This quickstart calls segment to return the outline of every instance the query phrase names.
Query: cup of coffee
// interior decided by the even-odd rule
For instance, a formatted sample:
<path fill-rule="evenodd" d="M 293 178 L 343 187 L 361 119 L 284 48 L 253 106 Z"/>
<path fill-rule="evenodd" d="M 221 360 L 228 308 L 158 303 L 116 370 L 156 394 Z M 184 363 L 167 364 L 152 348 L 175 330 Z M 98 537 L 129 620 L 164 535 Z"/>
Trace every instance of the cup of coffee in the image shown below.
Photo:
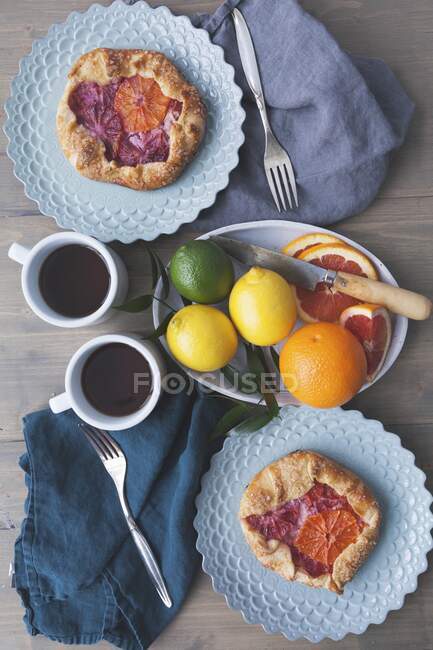
<path fill-rule="evenodd" d="M 70 360 L 65 373 L 65 392 L 50 399 L 49 406 L 54 413 L 59 413 L 71 408 L 85 422 L 101 429 L 110 430 L 123 430 L 138 424 L 148 416 L 156 405 L 160 396 L 164 365 L 160 354 L 155 346 L 131 334 L 107 334 L 92 339 L 77 350 Z"/>
<path fill-rule="evenodd" d="M 13 243 L 8 252 L 9 257 L 22 265 L 22 287 L 25 298 L 31 309 L 42 319 L 49 323 L 60 327 L 73 328 L 87 326 L 105 321 L 112 315 L 111 306 L 124 302 L 128 289 L 128 277 L 125 265 L 117 254 L 108 247 L 92 237 L 72 232 L 64 232 L 51 235 L 41 240 L 31 250 L 17 243 Z"/>

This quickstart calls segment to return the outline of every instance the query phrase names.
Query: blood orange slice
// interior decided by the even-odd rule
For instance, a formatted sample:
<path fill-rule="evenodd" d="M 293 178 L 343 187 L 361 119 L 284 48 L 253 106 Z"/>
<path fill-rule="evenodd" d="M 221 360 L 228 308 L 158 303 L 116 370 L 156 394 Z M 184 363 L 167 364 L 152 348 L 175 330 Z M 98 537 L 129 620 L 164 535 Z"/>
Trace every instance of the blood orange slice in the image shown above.
<path fill-rule="evenodd" d="M 136 76 L 124 79 L 117 90 L 114 100 L 114 105 L 115 109 L 122 117 L 126 129 L 130 132 L 146 132 L 159 126 L 163 121 L 166 115 L 171 99 L 163 94 L 158 84 L 152 79 L 146 78 L 136 75 Z"/>
<path fill-rule="evenodd" d="M 332 243 L 315 245 L 301 252 L 298 258 L 326 269 L 346 271 L 353 274 L 367 277 L 371 279 L 377 279 L 378 275 L 374 266 L 367 256 L 358 250 L 344 243 Z M 321 282 L 314 291 L 297 287 L 295 292 L 299 316 L 306 322 L 316 322 L 320 321 L 337 322 L 344 309 L 358 303 L 359 301 L 336 290 Z"/>
<path fill-rule="evenodd" d="M 344 310 L 340 317 L 340 323 L 354 334 L 362 344 L 367 358 L 367 380 L 371 381 L 375 378 L 382 367 L 390 344 L 392 328 L 389 313 L 384 307 L 372 304 L 362 303 L 348 308 Z"/>
<path fill-rule="evenodd" d="M 298 257 L 301 253 L 315 245 L 322 244 L 342 243 L 342 241 L 333 235 L 321 232 L 314 232 L 299 237 L 291 241 L 283 248 L 281 252 L 294 257 Z"/>
<path fill-rule="evenodd" d="M 316 514 L 308 517 L 299 532 L 295 540 L 295 547 L 305 555 L 327 566 L 332 566 L 336 559 L 346 547 L 355 542 L 359 533 L 358 525 L 355 516 L 346 510 L 333 510 Z"/>

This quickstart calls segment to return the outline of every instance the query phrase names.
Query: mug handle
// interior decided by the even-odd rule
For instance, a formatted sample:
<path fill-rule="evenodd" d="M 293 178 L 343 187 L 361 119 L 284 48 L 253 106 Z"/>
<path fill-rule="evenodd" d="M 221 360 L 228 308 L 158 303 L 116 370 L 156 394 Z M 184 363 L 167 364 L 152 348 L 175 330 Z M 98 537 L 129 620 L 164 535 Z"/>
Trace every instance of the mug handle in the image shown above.
<path fill-rule="evenodd" d="M 57 395 L 53 397 L 49 400 L 49 405 L 53 413 L 57 414 L 65 411 L 71 408 L 71 403 L 68 395 L 65 391 L 64 393 Z"/>
<path fill-rule="evenodd" d="M 23 265 L 26 259 L 31 251 L 32 250 L 18 243 L 14 242 L 9 248 L 8 253 L 9 258 L 13 260 L 22 265 Z"/>

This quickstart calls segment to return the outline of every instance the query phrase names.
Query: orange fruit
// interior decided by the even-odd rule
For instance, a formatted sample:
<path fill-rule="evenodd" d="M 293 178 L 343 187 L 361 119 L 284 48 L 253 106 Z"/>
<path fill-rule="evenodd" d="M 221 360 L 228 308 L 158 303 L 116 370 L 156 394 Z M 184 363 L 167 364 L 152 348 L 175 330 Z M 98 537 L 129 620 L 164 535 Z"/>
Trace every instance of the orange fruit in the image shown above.
<path fill-rule="evenodd" d="M 299 254 L 298 258 L 326 269 L 343 271 L 377 280 L 378 275 L 374 266 L 367 256 L 358 250 L 344 243 L 332 243 L 330 244 L 321 244 L 308 248 Z M 325 321 L 330 322 L 337 322 L 343 310 L 359 302 L 354 298 L 341 293 L 330 287 L 325 283 L 320 283 L 314 291 L 300 288 L 296 288 L 296 297 L 298 312 L 301 318 L 307 322 Z"/>
<path fill-rule="evenodd" d="M 341 240 L 331 234 L 320 232 L 313 232 L 296 238 L 288 243 L 282 250 L 282 252 L 290 256 L 297 257 L 307 249 L 319 244 L 341 243 Z"/>
<path fill-rule="evenodd" d="M 348 308 L 343 311 L 340 317 L 340 324 L 353 333 L 363 346 L 367 361 L 367 380 L 371 381 L 375 378 L 382 367 L 390 344 L 392 328 L 389 313 L 384 307 L 372 304 L 362 303 Z"/>
<path fill-rule="evenodd" d="M 332 566 L 336 559 L 346 547 L 355 542 L 359 533 L 358 525 L 355 516 L 346 510 L 341 509 L 322 512 L 308 517 L 298 533 L 294 543 L 297 549 L 307 556 L 327 566 Z"/>
<path fill-rule="evenodd" d="M 118 89 L 115 96 L 114 103 L 115 110 L 121 115 L 126 129 L 131 132 L 145 132 L 155 128 L 161 124 L 165 117 L 171 100 L 163 94 L 158 83 L 151 79 L 137 75 L 123 80 Z"/>
<path fill-rule="evenodd" d="M 367 366 L 366 357 L 362 346 L 355 336 L 341 325 L 332 323 L 314 323 L 300 328 L 291 335 L 280 352 L 280 372 L 285 385 L 295 398 L 304 403 L 317 408 L 331 408 L 344 404 L 356 394 L 366 380 Z"/>

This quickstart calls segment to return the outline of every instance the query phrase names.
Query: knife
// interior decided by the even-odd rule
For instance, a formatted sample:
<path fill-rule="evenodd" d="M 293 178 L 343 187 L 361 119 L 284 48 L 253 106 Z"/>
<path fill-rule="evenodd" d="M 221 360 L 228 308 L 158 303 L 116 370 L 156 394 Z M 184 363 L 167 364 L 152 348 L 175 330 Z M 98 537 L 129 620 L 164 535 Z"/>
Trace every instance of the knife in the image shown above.
<path fill-rule="evenodd" d="M 432 302 L 426 297 L 417 293 L 364 277 L 341 271 L 327 270 L 310 263 L 294 258 L 282 253 L 222 236 L 212 236 L 209 238 L 222 248 L 227 253 L 242 263 L 251 266 L 258 266 L 272 270 L 280 274 L 290 283 L 309 290 L 314 290 L 319 283 L 324 283 L 336 290 L 364 302 L 382 305 L 394 313 L 416 320 L 425 320 L 430 316 L 432 308 Z"/>

